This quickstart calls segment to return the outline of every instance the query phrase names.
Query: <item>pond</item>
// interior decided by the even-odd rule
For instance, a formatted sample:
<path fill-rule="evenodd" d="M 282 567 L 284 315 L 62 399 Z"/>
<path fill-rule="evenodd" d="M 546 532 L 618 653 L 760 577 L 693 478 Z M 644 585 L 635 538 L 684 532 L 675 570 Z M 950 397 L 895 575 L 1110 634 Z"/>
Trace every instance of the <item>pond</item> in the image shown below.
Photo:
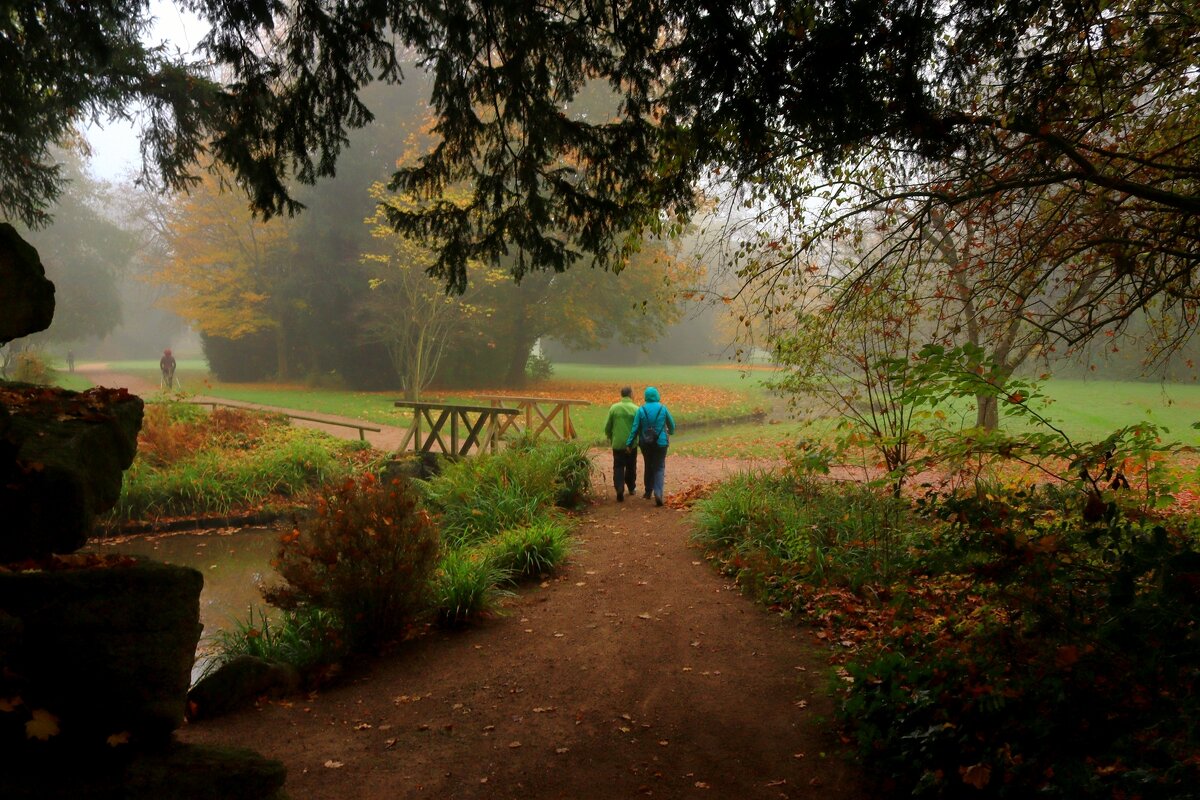
<path fill-rule="evenodd" d="M 201 532 L 130 536 L 108 539 L 92 539 L 86 550 L 101 553 L 115 553 L 148 557 L 158 561 L 196 568 L 204 575 L 204 584 L 200 600 L 200 618 L 204 627 L 198 652 L 197 666 L 193 673 L 194 681 L 202 668 L 208 640 L 219 630 L 232 628 L 235 620 L 246 620 L 251 606 L 258 611 L 266 608 L 258 587 L 275 576 L 270 561 L 274 558 L 282 530 L 274 528 L 211 529 Z"/>

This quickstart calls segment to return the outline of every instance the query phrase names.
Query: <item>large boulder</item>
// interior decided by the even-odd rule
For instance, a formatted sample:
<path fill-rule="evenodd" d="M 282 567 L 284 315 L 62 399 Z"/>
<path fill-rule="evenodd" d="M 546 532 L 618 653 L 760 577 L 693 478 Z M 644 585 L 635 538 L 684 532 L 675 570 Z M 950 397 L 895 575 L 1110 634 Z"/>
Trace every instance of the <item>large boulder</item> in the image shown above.
<path fill-rule="evenodd" d="M 5 524 L 0 527 L 0 563 L 75 551 L 85 543 L 97 513 L 111 509 L 120 497 L 122 474 L 133 462 L 143 411 L 143 402 L 123 389 L 97 388 L 82 392 L 12 383 L 0 383 L 0 508 L 4 508 Z"/>
<path fill-rule="evenodd" d="M 234 657 L 203 677 L 188 693 L 188 719 L 193 721 L 220 716 L 247 707 L 261 696 L 285 696 L 300 690 L 301 678 L 298 670 L 292 665 L 244 654 Z"/>
<path fill-rule="evenodd" d="M 51 324 L 55 307 L 55 286 L 47 279 L 37 251 L 20 237 L 10 224 L 0 222 L 0 287 L 4 287 L 0 294 L 0 344 L 46 329 Z"/>
<path fill-rule="evenodd" d="M 182 723 L 196 646 L 200 636 L 199 599 L 204 577 L 195 569 L 127 558 L 91 556 L 80 554 L 21 565 L 19 570 L 0 569 L 0 699 L 0 751 L 14 753 L 29 750 L 31 755 L 60 750 L 108 750 L 121 746 L 143 747 L 168 742 L 172 731 Z"/>

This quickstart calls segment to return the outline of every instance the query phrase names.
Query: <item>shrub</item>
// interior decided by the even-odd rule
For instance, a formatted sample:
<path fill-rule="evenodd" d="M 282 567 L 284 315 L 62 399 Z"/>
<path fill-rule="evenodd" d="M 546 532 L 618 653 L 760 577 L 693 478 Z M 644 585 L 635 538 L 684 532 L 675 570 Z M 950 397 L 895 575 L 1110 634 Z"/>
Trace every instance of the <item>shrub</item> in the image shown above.
<path fill-rule="evenodd" d="M 839 709 L 865 758 L 905 791 L 933 796 L 1110 798 L 1115 797 L 1179 797 L 1200 779 L 1200 746 L 1191 721 L 1200 713 L 1200 645 L 1193 622 L 1200 611 L 1200 558 L 1195 521 L 1176 526 L 1122 516 L 1113 505 L 1100 520 L 1088 521 L 1082 501 L 1064 515 L 1061 494 L 1016 490 L 984 496 L 941 498 L 934 509 L 953 520 L 952 537 L 927 563 L 948 565 L 951 571 L 922 576 L 905 605 L 893 604 L 896 614 L 869 652 L 847 668 L 851 679 Z"/>
<path fill-rule="evenodd" d="M 568 526 L 555 519 L 542 518 L 529 525 L 506 531 L 490 543 L 487 551 L 489 560 L 515 578 L 533 578 L 552 571 L 565 561 L 570 546 Z"/>
<path fill-rule="evenodd" d="M 553 374 L 553 365 L 550 359 L 542 355 L 532 354 L 527 360 L 525 372 L 527 377 L 531 380 L 536 381 L 548 380 Z"/>
<path fill-rule="evenodd" d="M 46 385 L 53 383 L 55 373 L 47 360 L 39 351 L 25 351 L 15 356 L 15 365 L 13 369 L 12 380 L 31 384 Z"/>
<path fill-rule="evenodd" d="M 407 484 L 396 480 L 385 486 L 369 474 L 357 480 L 351 479 L 318 500 L 315 516 L 283 540 L 276 565 L 284 584 L 263 590 L 268 602 L 285 609 L 320 608 L 334 611 L 346 631 L 348 646 L 355 651 L 372 650 L 387 642 L 401 637 L 427 606 L 439 552 L 439 535 L 429 515 L 418 507 L 416 496 Z"/>
<path fill-rule="evenodd" d="M 445 555 L 438 567 L 434 591 L 434 605 L 439 623 L 450 626 L 462 625 L 494 610 L 500 600 L 511 593 L 498 587 L 509 580 L 509 573 L 484 555 L 466 550 L 452 550 Z"/>

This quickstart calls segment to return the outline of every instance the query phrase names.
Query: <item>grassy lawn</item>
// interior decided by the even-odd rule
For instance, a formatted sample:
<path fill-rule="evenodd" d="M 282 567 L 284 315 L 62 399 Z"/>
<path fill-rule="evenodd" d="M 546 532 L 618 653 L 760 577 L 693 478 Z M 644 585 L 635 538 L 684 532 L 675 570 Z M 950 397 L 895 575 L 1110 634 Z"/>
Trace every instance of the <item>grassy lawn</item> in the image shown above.
<path fill-rule="evenodd" d="M 594 367 L 590 365 L 561 365 L 550 380 L 534 384 L 518 393 L 494 388 L 426 392 L 423 401 L 479 404 L 479 394 L 513 394 L 587 400 L 592 405 L 571 408 L 573 422 L 582 439 L 601 438 L 608 406 L 618 399 L 620 386 L 630 384 L 638 397 L 646 385 L 656 385 L 681 427 L 691 421 L 736 417 L 750 414 L 770 403 L 763 388 L 755 379 L 742 379 L 738 370 L 713 366 L 685 367 Z M 310 388 L 302 384 L 249 384 L 221 383 L 210 376 L 202 359 L 185 359 L 178 362 L 177 374 L 187 392 L 268 405 L 293 408 L 392 425 L 406 425 L 407 415 L 394 407 L 394 401 L 401 398 L 399 391 L 367 392 Z M 110 362 L 113 371 L 155 379 L 158 375 L 157 361 Z"/>
<path fill-rule="evenodd" d="M 682 430 L 673 445 L 674 452 L 701 455 L 742 455 L 761 458 L 776 453 L 780 443 L 793 441 L 805 431 L 797 422 L 770 426 L 735 426 L 687 431 L 689 423 L 734 418 L 771 406 L 772 400 L 763 384 L 770 370 L 745 371 L 733 365 L 612 366 L 555 363 L 553 378 L 522 390 L 523 395 L 587 399 L 592 405 L 571 409 L 575 427 L 583 439 L 599 441 L 608 405 L 617 399 L 620 386 L 631 385 L 637 398 L 646 385 L 657 385 Z M 1043 389 L 1052 402 L 1043 413 L 1077 440 L 1099 439 L 1118 428 L 1149 420 L 1169 430 L 1168 438 L 1190 445 L 1200 444 L 1200 434 L 1190 426 L 1200 419 L 1200 385 L 1091 380 L 1050 380 Z M 392 405 L 401 396 L 398 391 L 362 392 L 308 388 L 302 384 L 223 384 L 210 377 L 203 359 L 185 359 L 179 361 L 178 374 L 188 392 L 343 416 L 382 424 L 403 425 L 408 417 Z M 479 394 L 517 394 L 489 387 L 471 391 L 427 392 L 426 400 L 477 404 Z M 112 362 L 112 370 L 157 378 L 157 360 Z M 969 404 L 943 410 L 968 424 L 973 420 L 973 408 Z M 820 421 L 806 435 L 831 429 L 830 424 Z"/>

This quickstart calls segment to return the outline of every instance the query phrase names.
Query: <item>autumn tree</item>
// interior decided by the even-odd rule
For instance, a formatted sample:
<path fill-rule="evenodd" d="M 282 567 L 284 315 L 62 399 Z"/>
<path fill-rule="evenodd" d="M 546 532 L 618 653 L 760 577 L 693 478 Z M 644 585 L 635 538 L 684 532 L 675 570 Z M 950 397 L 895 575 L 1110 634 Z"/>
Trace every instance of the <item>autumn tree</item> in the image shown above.
<path fill-rule="evenodd" d="M 378 249 L 363 255 L 371 290 L 362 304 L 365 319 L 362 325 L 366 340 L 380 342 L 386 347 L 407 399 L 416 401 L 436 376 L 443 356 L 453 337 L 478 321 L 492 317 L 492 308 L 479 304 L 488 294 L 487 288 L 505 279 L 503 274 L 476 266 L 472 271 L 472 286 L 460 295 L 447 294 L 441 285 L 430 280 L 425 271 L 434 258 L 431 252 L 410 237 L 399 235 L 386 221 L 386 209 L 406 206 L 408 202 L 388 192 L 382 183 L 374 183 L 369 192 L 377 204 L 375 213 L 366 220 Z"/>
<path fill-rule="evenodd" d="M 122 311 L 118 288 L 120 277 L 134 256 L 137 244 L 135 236 L 110 215 L 113 204 L 113 190 L 89 177 L 85 167 L 85 156 L 76 148 L 57 149 L 57 165 L 67 182 L 52 210 L 55 222 L 46 228 L 20 231 L 38 251 L 48 276 L 55 284 L 56 310 L 53 323 L 47 331 L 34 337 L 36 342 L 76 343 L 86 339 L 99 339 L 111 332 L 121 321 Z"/>
<path fill-rule="evenodd" d="M 556 4 L 378 0 L 291 3 L 190 0 L 187 5 L 212 26 L 194 62 L 139 43 L 148 7 L 135 0 L 80 9 L 64 0 L 39 0 L 5 15 L 0 43 L 14 68 L 2 105 L 4 211 L 35 218 L 58 186 L 42 155 L 82 115 L 125 112 L 139 102 L 147 108 L 147 161 L 169 185 L 193 180 L 191 164 L 205 146 L 264 214 L 296 210 L 289 175 L 303 183 L 331 173 L 349 131 L 371 119 L 360 93 L 372 80 L 401 81 L 400 48 L 429 69 L 439 145 L 420 163 L 398 171 L 392 186 L 428 203 L 390 218 L 402 230 L 439 242 L 435 272 L 452 287 L 463 288 L 469 261 L 509 267 L 515 274 L 584 264 L 617 270 L 645 236 L 687 220 L 700 204 L 696 188 L 714 178 L 744 187 L 781 185 L 768 178 L 777 165 L 808 157 L 828 172 L 881 149 L 915 171 L 910 197 L 949 209 L 986 195 L 1034 189 L 1070 214 L 1074 231 L 1056 238 L 1055 248 L 1095 275 L 1095 303 L 1058 322 L 1056 333 L 1077 342 L 1158 302 L 1187 328 L 1194 324 L 1196 126 L 1197 11 L 1192 4 L 1147 0 L 981 4 L 845 0 L 710 4 L 687 0 Z M 572 111 L 572 99 L 595 82 L 613 87 L 621 95 L 611 115 L 587 116 Z M 471 185 L 466 205 L 437 201 L 443 188 Z"/>
<path fill-rule="evenodd" d="M 234 340 L 266 331 L 273 333 L 278 378 L 288 378 L 289 318 L 294 306 L 286 291 L 292 252 L 288 237 L 290 228 L 284 219 L 265 222 L 255 219 L 239 196 L 224 190 L 217 175 L 209 175 L 186 197 L 181 199 L 167 229 L 168 260 L 152 279 L 175 290 L 167 300 L 170 307 L 202 333 Z"/>

